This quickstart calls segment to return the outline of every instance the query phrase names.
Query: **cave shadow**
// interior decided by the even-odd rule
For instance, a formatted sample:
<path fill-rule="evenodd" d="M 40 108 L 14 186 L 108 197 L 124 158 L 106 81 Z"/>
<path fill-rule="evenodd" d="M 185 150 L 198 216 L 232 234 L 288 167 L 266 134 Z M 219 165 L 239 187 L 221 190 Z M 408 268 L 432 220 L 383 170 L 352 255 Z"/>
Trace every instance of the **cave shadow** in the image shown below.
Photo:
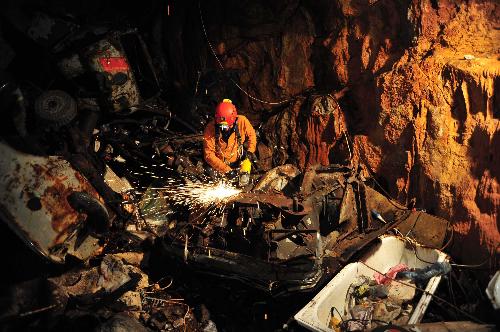
<path fill-rule="evenodd" d="M 479 228 L 479 221 L 470 220 L 470 218 L 464 216 L 463 221 L 469 223 L 470 227 L 464 235 L 457 232 L 454 232 L 451 246 L 446 251 L 451 254 L 451 256 L 456 263 L 477 265 L 482 263 L 490 257 L 490 258 L 497 253 L 493 252 L 494 248 L 489 248 L 484 244 L 484 238 L 480 235 L 485 232 Z M 460 210 L 464 211 L 464 207 L 458 201 L 455 205 L 454 210 Z M 482 268 L 494 268 L 493 266 L 489 266 L 487 264 Z M 450 220 L 452 228 L 454 224 L 454 220 Z M 457 217 L 456 219 L 461 217 Z"/>
<path fill-rule="evenodd" d="M 467 112 L 465 100 L 462 90 L 459 88 L 457 88 L 454 93 L 453 97 L 453 101 L 451 109 L 451 114 L 452 118 L 458 121 L 457 135 L 459 135 L 457 141 L 458 143 L 463 144 L 464 142 L 464 136 L 465 124 L 467 117 Z"/>
<path fill-rule="evenodd" d="M 411 188 L 412 179 L 410 178 L 411 168 L 408 172 L 405 170 L 406 158 L 407 154 L 406 151 L 412 151 L 412 147 L 414 136 L 414 129 L 411 122 L 406 125 L 406 126 L 401 133 L 397 142 L 393 148 L 393 153 L 386 153 L 380 164 L 377 176 L 384 179 L 384 182 L 388 184 L 391 183 L 391 187 L 383 188 L 392 195 L 391 196 L 401 203 L 406 205 L 410 198 L 412 197 Z M 397 193 L 394 189 L 395 189 L 396 180 L 401 177 L 407 179 L 410 183 L 410 185 L 406 192 Z"/>
<path fill-rule="evenodd" d="M 351 89 L 343 99 L 352 100 L 345 103 L 345 114 L 351 130 L 356 133 L 367 134 L 373 129 L 373 125 L 377 120 L 381 111 L 381 102 L 377 86 L 377 77 L 385 72 L 390 71 L 395 63 L 399 60 L 411 43 L 411 25 L 406 15 L 410 2 L 405 1 L 394 4 L 385 1 L 381 1 L 374 6 L 357 17 L 346 18 L 346 24 L 350 30 L 347 37 L 348 52 L 351 56 L 347 64 L 348 79 L 347 86 Z M 387 6 L 396 6 L 393 10 L 401 13 L 400 18 L 396 22 L 397 26 L 389 27 L 382 27 L 374 32 L 370 31 L 372 27 L 362 21 L 368 21 L 374 10 L 378 11 L 381 17 Z M 366 69 L 364 68 L 362 59 L 363 39 L 357 38 L 353 32 L 356 25 L 360 28 L 361 32 L 364 36 L 377 34 L 377 38 L 370 38 L 370 47 L 373 51 L 369 56 Z M 385 39 L 399 42 L 390 50 L 389 56 L 384 65 L 375 72 L 374 68 Z M 320 47 L 316 49 L 319 58 L 322 51 Z M 330 84 L 338 84 L 338 78 Z M 330 72 L 327 77 L 333 76 Z"/>
<path fill-rule="evenodd" d="M 488 172 L 492 181 L 499 181 L 500 165 L 500 131 L 496 131 L 491 138 L 488 132 L 476 126 L 469 141 L 468 155 L 471 160 L 471 173 L 474 178 L 479 181 L 478 186 L 487 184 L 482 181 L 487 180 Z M 476 190 L 476 195 L 474 200 L 479 210 L 482 214 L 487 214 L 491 215 L 495 213 L 495 203 L 493 198 L 482 197 L 480 190 Z M 500 218 L 497 217 L 497 229 L 500 229 Z"/>
<path fill-rule="evenodd" d="M 466 78 L 465 82 L 467 90 L 469 97 L 469 112 L 473 115 L 480 113 L 484 113 L 484 117 L 488 117 L 487 110 L 488 98 L 488 94 L 484 92 L 483 88 L 480 83 Z"/>
<path fill-rule="evenodd" d="M 330 50 L 329 51 L 325 45 L 324 47 L 322 40 L 316 38 L 311 46 L 311 55 L 309 60 L 313 69 L 314 81 L 315 86 L 318 91 L 328 91 L 339 90 L 343 87 L 337 76 L 333 66 L 329 66 L 324 64 L 332 63 L 332 56 Z"/>
<path fill-rule="evenodd" d="M 383 73 L 391 70 L 394 64 L 399 60 L 411 43 L 411 23 L 406 15 L 411 1 L 406 1 L 391 3 L 381 0 L 373 9 L 378 11 L 378 14 L 387 22 L 392 22 L 389 18 L 390 13 L 395 11 L 401 14 L 397 22 L 398 26 L 391 28 L 384 27 L 381 31 L 382 35 L 375 39 L 379 41 L 375 46 L 373 37 L 370 41 L 371 50 L 377 50 L 369 55 L 367 68 L 363 69 L 362 55 L 363 40 L 359 39 L 351 32 L 348 36 L 348 50 L 349 54 L 354 55 L 349 61 L 347 65 L 349 74 L 349 79 L 347 85 L 357 92 L 352 94 L 357 101 L 358 106 L 356 110 L 357 113 L 365 113 L 358 116 L 357 129 L 360 133 L 364 133 L 368 134 L 373 128 L 373 123 L 376 123 L 381 111 L 381 102 L 376 80 Z M 391 51 L 388 59 L 382 67 L 376 71 L 372 73 L 384 39 L 387 39 L 399 42 Z M 361 24 L 361 20 L 357 18 L 351 18 L 347 24 L 354 25 L 356 19 L 360 25 L 361 30 L 364 35 L 371 35 L 369 24 Z M 373 11 L 366 11 L 363 15 L 373 15 Z M 395 10 L 389 10 L 387 6 L 394 6 Z M 365 21 L 370 21 L 367 17 Z"/>
<path fill-rule="evenodd" d="M 498 76 L 494 78 L 493 98 L 492 103 L 493 110 L 492 115 L 494 119 L 500 119 L 500 76 L 499 78 Z"/>
<path fill-rule="evenodd" d="M 321 136 L 321 141 L 324 142 L 329 145 L 333 144 L 336 140 L 335 134 L 333 130 L 328 130 L 328 128 L 335 128 L 335 122 L 336 122 L 335 118 L 334 113 L 330 113 L 328 116 L 327 123 L 323 132 Z"/>
<path fill-rule="evenodd" d="M 500 131 L 496 130 L 491 137 L 486 130 L 476 126 L 470 138 L 467 153 L 472 162 L 471 173 L 476 179 L 480 179 L 484 173 L 485 170 L 488 170 L 492 177 L 498 181 L 500 174 Z"/>

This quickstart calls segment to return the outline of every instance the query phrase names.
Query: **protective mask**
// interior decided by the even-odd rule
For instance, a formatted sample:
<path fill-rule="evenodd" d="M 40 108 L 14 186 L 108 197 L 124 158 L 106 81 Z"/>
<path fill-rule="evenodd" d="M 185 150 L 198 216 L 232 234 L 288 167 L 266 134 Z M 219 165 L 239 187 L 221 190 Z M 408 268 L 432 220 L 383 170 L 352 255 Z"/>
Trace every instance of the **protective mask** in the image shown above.
<path fill-rule="evenodd" d="M 223 122 L 222 122 L 218 124 L 220 130 L 225 132 L 229 130 L 229 125 L 227 123 Z"/>

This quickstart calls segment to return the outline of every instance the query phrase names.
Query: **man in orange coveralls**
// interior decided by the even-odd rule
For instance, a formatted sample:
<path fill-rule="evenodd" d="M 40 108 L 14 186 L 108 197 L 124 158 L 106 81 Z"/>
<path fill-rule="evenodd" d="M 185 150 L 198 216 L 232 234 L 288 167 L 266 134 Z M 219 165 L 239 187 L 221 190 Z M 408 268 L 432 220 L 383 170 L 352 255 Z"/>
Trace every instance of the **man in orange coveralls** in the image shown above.
<path fill-rule="evenodd" d="M 235 177 L 242 171 L 250 173 L 250 163 L 248 159 L 255 159 L 254 155 L 256 148 L 256 136 L 255 131 L 248 119 L 242 115 L 238 115 L 235 106 L 230 99 L 225 99 L 217 105 L 215 113 L 215 119 L 207 124 L 204 133 L 204 159 L 213 169 L 223 174 L 230 179 Z"/>

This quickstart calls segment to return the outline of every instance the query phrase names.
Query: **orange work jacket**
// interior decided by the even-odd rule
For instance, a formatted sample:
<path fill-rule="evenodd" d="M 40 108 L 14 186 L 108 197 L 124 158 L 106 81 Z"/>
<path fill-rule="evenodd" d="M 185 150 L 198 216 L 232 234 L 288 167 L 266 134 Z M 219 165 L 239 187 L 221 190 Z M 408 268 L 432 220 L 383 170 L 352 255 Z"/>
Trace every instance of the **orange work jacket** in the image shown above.
<path fill-rule="evenodd" d="M 243 147 L 238 148 L 238 140 L 235 131 L 232 132 L 227 142 L 224 141 L 222 137 L 222 133 L 220 133 L 218 138 L 215 137 L 215 125 L 213 120 L 207 124 L 204 133 L 204 159 L 214 169 L 222 173 L 226 173 L 232 170 L 229 164 L 237 161 L 241 156 Z M 256 149 L 256 136 L 255 131 L 250 122 L 244 115 L 237 115 L 237 122 L 238 128 L 241 138 L 241 143 L 247 142 L 248 146 L 247 151 L 254 153 Z M 216 143 L 216 139 L 219 141 Z"/>

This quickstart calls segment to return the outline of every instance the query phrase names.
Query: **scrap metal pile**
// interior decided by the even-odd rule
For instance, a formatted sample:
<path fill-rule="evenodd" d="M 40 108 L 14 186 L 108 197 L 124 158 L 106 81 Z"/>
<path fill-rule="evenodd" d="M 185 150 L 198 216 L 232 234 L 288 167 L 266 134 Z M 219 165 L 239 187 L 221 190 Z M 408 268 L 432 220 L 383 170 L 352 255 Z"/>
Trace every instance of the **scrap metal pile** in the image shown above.
<path fill-rule="evenodd" d="M 303 174 L 292 165 L 285 165 L 272 170 L 261 178 L 251 190 L 230 197 L 220 206 L 197 209 L 191 219 L 177 224 L 166 232 L 163 247 L 166 252 L 183 260 L 190 266 L 207 273 L 240 280 L 254 287 L 278 295 L 288 292 L 312 289 L 336 272 L 337 268 L 346 263 L 353 254 L 382 234 L 408 218 L 410 213 L 404 210 L 396 211 L 382 202 L 372 207 L 370 198 L 378 193 L 366 187 L 348 167 L 333 166 L 326 168 L 318 167 L 310 169 Z M 376 219 L 372 219 L 368 208 L 377 209 L 390 221 L 387 225 Z M 361 202 L 364 209 L 356 209 L 356 202 Z"/>
<path fill-rule="evenodd" d="M 374 182 L 360 166 L 337 165 L 310 167 L 302 171 L 290 164 L 281 165 L 265 173 L 254 173 L 252 182 L 244 188 L 236 188 L 227 183 L 208 179 L 202 164 L 200 131 L 170 111 L 149 51 L 140 34 L 134 29 L 118 30 L 107 27 L 80 27 L 68 21 L 38 13 L 33 20 L 16 28 L 34 43 L 49 49 L 50 85 L 42 79 L 11 77 L 0 82 L 0 103 L 8 121 L 2 124 L 0 147 L 0 219 L 33 251 L 52 264 L 60 264 L 48 274 L 7 287 L 1 299 L 6 305 L 0 316 L 5 332 L 25 328 L 44 330 L 93 329 L 107 331 L 120 329 L 170 331 L 192 330 L 217 331 L 205 305 L 187 303 L 183 297 L 189 293 L 173 277 L 177 265 L 194 276 L 209 274 L 222 284 L 230 279 L 274 298 L 318 290 L 357 254 L 387 232 L 396 232 L 432 247 L 441 247 L 447 230 L 447 222 L 421 212 L 413 212 L 375 191 Z M 46 36 L 32 35 L 47 24 L 58 27 Z M 168 265 L 158 257 L 168 257 Z"/>
<path fill-rule="evenodd" d="M 44 280 L 39 279 L 16 286 L 9 297 L 12 305 L 1 318 L 5 321 L 15 321 L 24 315 L 39 317 L 45 312 L 55 318 L 49 329 L 69 326 L 68 319 L 92 319 L 96 326 L 106 327 L 115 324 L 137 329 L 140 323 L 157 330 L 202 329 L 215 324 L 209 319 L 194 315 L 193 310 L 171 286 L 174 272 L 167 266 L 158 266 L 150 261 L 150 256 L 160 254 L 177 261 L 193 273 L 214 275 L 221 281 L 232 279 L 276 297 L 317 289 L 330 279 L 357 252 L 383 234 L 397 226 L 404 232 L 404 226 L 421 240 L 434 241 L 434 245 L 442 244 L 447 222 L 441 222 L 441 233 L 435 233 L 438 222 L 432 219 L 434 230 L 425 229 L 431 216 L 410 212 L 395 205 L 361 181 L 359 171 L 345 166 L 313 167 L 302 173 L 293 165 L 283 165 L 268 172 L 244 190 L 220 182 L 206 183 L 200 174 L 169 170 L 164 176 L 153 170 L 167 165 L 154 163 L 147 171 L 134 172 L 143 177 L 132 181 L 143 181 L 146 174 L 152 175 L 146 186 L 134 186 L 118 176 L 107 165 L 104 180 L 121 197 L 119 207 L 127 212 L 127 218 L 121 218 L 85 178 L 60 157 L 28 157 L 2 142 L 2 151 L 8 161 L 1 164 L 3 173 L 4 201 L 12 204 L 2 206 L 3 219 L 33 249 L 52 261 L 61 263 L 73 256 L 83 263 L 60 275 Z M 48 296 L 32 301 L 32 292 L 38 293 L 41 289 L 49 289 Z M 146 273 L 160 272 L 159 282 L 151 282 Z"/>

